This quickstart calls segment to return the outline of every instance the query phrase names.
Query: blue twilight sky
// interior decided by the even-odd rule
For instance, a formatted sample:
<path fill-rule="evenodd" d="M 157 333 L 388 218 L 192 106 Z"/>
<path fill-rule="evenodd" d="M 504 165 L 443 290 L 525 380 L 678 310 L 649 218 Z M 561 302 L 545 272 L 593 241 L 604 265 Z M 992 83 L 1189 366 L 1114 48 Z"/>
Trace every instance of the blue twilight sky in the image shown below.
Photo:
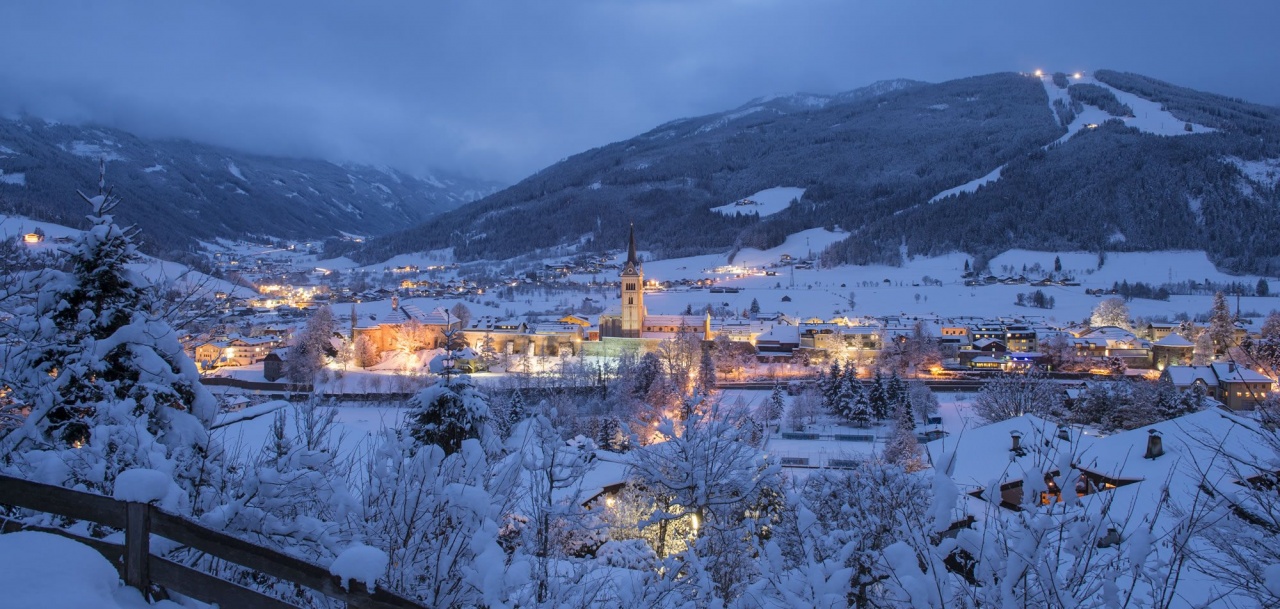
<path fill-rule="evenodd" d="M 1280 105 L 1280 2 L 1273 0 L 1174 0 L 1041 2 L 1034 0 L 843 0 L 345 1 L 219 1 L 215 2 L 6 0 L 0 4 L 0 113 L 26 113 L 67 122 L 93 121 L 151 136 L 177 136 L 259 152 L 387 164 L 413 172 L 436 166 L 512 182 L 567 155 L 634 135 L 668 120 L 733 108 L 756 96 L 790 92 L 835 93 L 893 77 L 936 81 L 1000 71 L 1116 68 L 1266 104 Z"/>

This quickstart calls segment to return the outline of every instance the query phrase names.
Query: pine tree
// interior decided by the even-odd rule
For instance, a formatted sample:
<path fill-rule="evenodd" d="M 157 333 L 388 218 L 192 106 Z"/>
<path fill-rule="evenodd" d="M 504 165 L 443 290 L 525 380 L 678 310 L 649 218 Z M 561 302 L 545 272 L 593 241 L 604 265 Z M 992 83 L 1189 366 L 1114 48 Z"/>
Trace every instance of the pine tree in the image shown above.
<path fill-rule="evenodd" d="M 886 385 L 883 409 L 875 412 L 876 418 L 882 420 L 886 419 L 895 412 L 901 410 L 900 406 L 908 401 L 908 394 L 905 386 L 900 377 L 895 373 L 889 379 Z"/>
<path fill-rule="evenodd" d="M 749 312 L 753 318 L 761 312 L 760 304 L 756 298 L 753 298 L 750 305 Z"/>
<path fill-rule="evenodd" d="M 1054 272 L 1059 274 L 1062 270 L 1062 264 L 1059 256 L 1055 256 L 1054 263 Z"/>
<path fill-rule="evenodd" d="M 1224 292 L 1216 292 L 1210 314 L 1208 333 L 1212 342 L 1215 354 L 1224 354 L 1234 343 L 1234 335 L 1235 329 L 1234 322 Z"/>
<path fill-rule="evenodd" d="M 771 394 L 766 400 L 763 406 L 765 420 L 767 424 L 772 424 L 777 421 L 781 420 L 785 407 L 785 401 L 780 383 L 775 381 Z"/>
<path fill-rule="evenodd" d="M 901 466 L 909 472 L 923 469 L 918 441 L 915 435 L 915 421 L 911 401 L 905 397 L 894 404 L 894 426 L 892 434 L 884 449 L 883 457 L 887 461 Z"/>
<path fill-rule="evenodd" d="M 881 373 L 877 371 L 867 395 L 867 399 L 869 410 L 869 415 L 876 418 L 884 418 L 883 414 L 889 412 L 889 399 L 885 379 Z"/>
<path fill-rule="evenodd" d="M 410 402 L 411 411 L 408 416 L 408 424 L 412 437 L 421 443 L 439 445 L 448 455 L 457 452 L 465 440 L 477 439 L 488 446 L 493 437 L 489 424 L 490 413 L 486 396 L 473 386 L 468 376 L 463 375 L 453 379 L 444 379 L 418 393 Z"/>
<path fill-rule="evenodd" d="M 200 383 L 196 365 L 185 355 L 173 329 L 154 312 L 162 308 L 144 280 L 126 265 L 138 260 L 133 231 L 116 225 L 111 213 L 121 201 L 109 192 L 101 179 L 97 196 L 79 195 L 90 207 L 89 226 L 66 250 L 68 271 L 43 268 L 15 275 L 20 301 L 8 326 L 15 329 L 0 346 L 0 385 L 11 389 L 12 399 L 30 408 L 20 426 L 0 429 L 0 454 L 9 455 L 9 465 L 20 471 L 54 461 L 65 463 L 58 481 L 110 495 L 116 475 L 127 468 L 153 468 L 170 473 L 191 499 L 217 468 L 205 463 L 210 454 L 207 428 L 216 410 L 216 401 Z"/>
<path fill-rule="evenodd" d="M 837 360 L 833 360 L 827 375 L 819 380 L 819 386 L 824 407 L 830 412 L 839 414 L 841 409 L 840 400 L 840 393 L 843 387 L 843 377 L 840 365 Z"/>
<path fill-rule="evenodd" d="M 518 387 L 512 393 L 507 409 L 507 415 L 506 420 L 508 429 L 512 429 L 520 422 L 528 417 L 527 407 L 522 393 Z"/>
<path fill-rule="evenodd" d="M 870 402 L 861 382 L 852 375 L 846 374 L 842 379 L 842 388 L 839 400 L 841 406 L 840 415 L 860 426 L 864 426 L 868 424 L 874 413 Z"/>

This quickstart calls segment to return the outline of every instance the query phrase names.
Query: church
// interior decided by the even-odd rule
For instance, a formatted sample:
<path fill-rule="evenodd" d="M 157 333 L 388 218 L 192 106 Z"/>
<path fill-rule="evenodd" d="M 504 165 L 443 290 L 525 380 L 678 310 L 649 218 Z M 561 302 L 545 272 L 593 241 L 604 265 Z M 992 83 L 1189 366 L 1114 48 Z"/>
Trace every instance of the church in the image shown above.
<path fill-rule="evenodd" d="M 620 302 L 618 308 L 612 308 L 600 316 L 599 327 L 601 339 L 632 339 L 656 341 L 672 337 L 682 331 L 695 333 L 703 340 L 712 340 L 714 336 L 709 311 L 703 315 L 649 315 L 644 304 L 644 293 L 645 289 L 643 269 L 637 254 L 634 225 L 630 230 L 627 258 L 620 273 Z"/>

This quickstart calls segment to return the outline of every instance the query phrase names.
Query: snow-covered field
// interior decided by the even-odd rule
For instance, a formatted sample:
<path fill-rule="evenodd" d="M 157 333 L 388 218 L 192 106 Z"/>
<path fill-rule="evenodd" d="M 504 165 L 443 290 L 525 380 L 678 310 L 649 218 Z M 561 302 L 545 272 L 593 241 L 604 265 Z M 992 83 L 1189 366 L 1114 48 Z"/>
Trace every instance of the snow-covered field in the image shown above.
<path fill-rule="evenodd" d="M 743 215 L 755 213 L 763 217 L 783 211 L 789 206 L 792 200 L 801 198 L 805 192 L 805 188 L 791 187 L 775 187 L 760 191 L 744 199 L 710 209 L 714 212 L 729 216 Z"/>
<path fill-rule="evenodd" d="M 223 292 L 240 297 L 252 297 L 257 294 L 253 290 L 197 272 L 182 264 L 144 256 L 141 262 L 129 265 L 130 269 L 138 273 L 149 281 L 158 284 L 171 284 L 180 289 L 189 289 L 201 297 L 212 297 L 215 292 Z M 45 234 L 45 241 L 34 244 L 22 244 L 28 249 L 39 252 L 56 250 L 62 246 L 53 242 L 60 237 L 73 238 L 80 234 L 80 230 L 62 225 L 33 220 L 19 216 L 8 216 L 0 214 L 0 239 L 7 239 L 40 230 Z"/>

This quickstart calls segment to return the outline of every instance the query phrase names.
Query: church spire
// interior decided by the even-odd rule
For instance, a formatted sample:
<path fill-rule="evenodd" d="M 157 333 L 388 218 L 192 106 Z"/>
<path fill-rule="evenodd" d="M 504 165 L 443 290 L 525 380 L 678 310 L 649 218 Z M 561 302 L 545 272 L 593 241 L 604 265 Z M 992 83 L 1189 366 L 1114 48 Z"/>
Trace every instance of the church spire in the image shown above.
<path fill-rule="evenodd" d="M 632 222 L 630 229 L 628 256 L 626 263 L 633 267 L 638 266 L 639 263 L 637 259 L 636 248 L 636 244 L 634 230 L 634 225 Z"/>

